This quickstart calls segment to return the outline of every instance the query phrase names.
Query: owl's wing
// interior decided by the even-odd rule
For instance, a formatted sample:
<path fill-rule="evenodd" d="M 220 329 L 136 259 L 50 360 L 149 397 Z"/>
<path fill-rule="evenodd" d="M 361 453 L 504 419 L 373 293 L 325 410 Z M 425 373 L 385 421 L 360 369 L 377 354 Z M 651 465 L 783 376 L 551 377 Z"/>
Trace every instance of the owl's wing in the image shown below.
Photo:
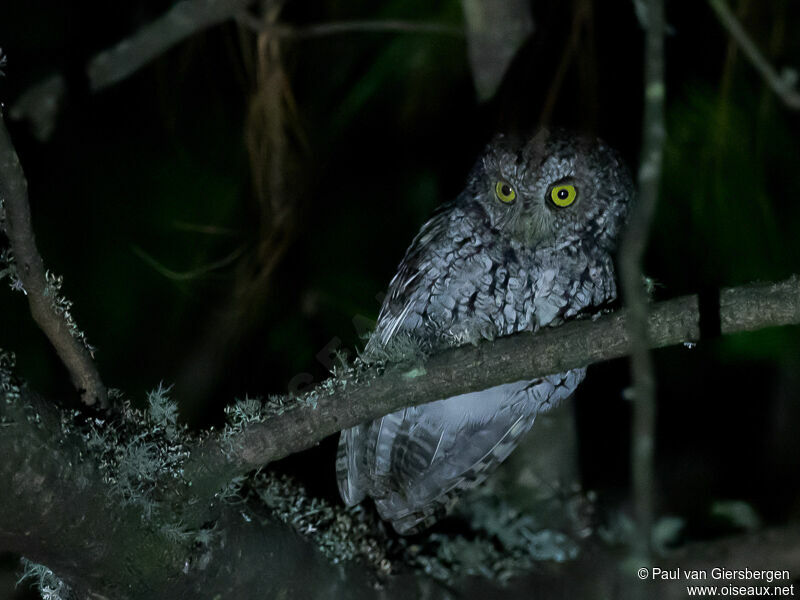
<path fill-rule="evenodd" d="M 371 336 L 364 351 L 365 356 L 379 354 L 402 327 L 412 329 L 421 323 L 419 306 L 427 294 L 425 289 L 435 272 L 434 266 L 436 250 L 445 246 L 444 242 L 452 219 L 452 203 L 441 206 L 423 226 L 412 242 L 399 266 L 398 271 L 391 281 L 379 314 L 377 327 Z M 369 424 L 364 424 L 342 431 L 336 461 L 337 480 L 341 496 L 348 506 L 361 502 L 372 487 L 373 476 L 365 466 L 375 462 L 375 456 L 382 457 L 387 453 L 386 443 L 390 443 L 401 421 L 395 413 Z M 380 449 L 375 444 L 382 444 Z"/>
<path fill-rule="evenodd" d="M 428 526 L 446 513 L 458 493 L 480 483 L 505 459 L 532 425 L 536 414 L 568 397 L 582 380 L 586 370 L 576 370 L 531 381 L 521 381 L 398 411 L 375 421 L 343 433 L 337 463 L 340 491 L 348 504 L 355 504 L 367 494 L 373 497 L 381 517 L 390 521 L 399 533 L 407 534 Z"/>
<path fill-rule="evenodd" d="M 390 283 L 389 288 L 378 317 L 378 325 L 365 350 L 369 353 L 387 345 L 400 329 L 417 330 L 422 324 L 421 309 L 425 299 L 429 297 L 432 280 L 439 275 L 438 270 L 445 262 L 445 255 L 451 245 L 447 239 L 452 237 L 451 232 L 455 222 L 465 217 L 461 211 L 453 210 L 453 202 L 439 207 L 431 219 L 426 222 L 412 242 L 398 268 L 397 272 Z"/>

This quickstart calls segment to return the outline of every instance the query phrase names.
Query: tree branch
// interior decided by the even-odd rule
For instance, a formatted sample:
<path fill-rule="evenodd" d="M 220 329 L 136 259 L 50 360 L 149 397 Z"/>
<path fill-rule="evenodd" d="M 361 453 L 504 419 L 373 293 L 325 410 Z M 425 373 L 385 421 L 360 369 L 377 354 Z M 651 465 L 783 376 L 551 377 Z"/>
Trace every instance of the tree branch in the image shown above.
<path fill-rule="evenodd" d="M 298 27 L 266 23 L 250 14 L 247 9 L 255 0 L 182 0 L 165 13 L 129 37 L 89 59 L 86 70 L 91 90 L 96 92 L 122 81 L 183 40 L 199 32 L 232 18 L 250 30 L 279 37 L 306 38 L 361 32 L 420 33 L 463 37 L 465 33 L 462 27 L 445 24 L 395 20 L 371 20 L 324 23 Z M 63 76 L 54 75 L 26 90 L 12 107 L 11 116 L 16 119 L 30 117 L 39 140 L 46 139 L 53 128 L 57 110 L 64 92 Z"/>
<path fill-rule="evenodd" d="M 776 71 L 759 50 L 755 43 L 748 35 L 724 0 L 708 0 L 711 6 L 722 24 L 738 45 L 768 85 L 790 109 L 800 110 L 800 93 L 796 88 L 796 82 L 793 78 L 782 76 Z"/>
<path fill-rule="evenodd" d="M 270 598 L 371 598 L 375 596 L 360 568 L 330 564 L 313 546 L 288 527 L 267 518 L 261 519 L 242 506 L 223 504 L 204 543 L 196 541 L 192 532 L 171 521 L 179 511 L 169 506 L 155 517 L 144 515 L 138 507 L 121 501 L 96 467 L 93 455 L 80 437 L 62 432 L 62 418 L 55 406 L 28 394 L 9 400 L 7 390 L 0 390 L 0 457 L 0 488 L 4 489 L 0 522 L 0 550 L 18 553 L 35 562 L 42 563 L 70 586 L 76 598 L 131 600 L 170 600 L 176 598 L 236 598 L 247 600 Z M 388 598 L 405 597 L 398 588 Z"/>
<path fill-rule="evenodd" d="M 121 81 L 187 37 L 230 18 L 253 2 L 253 0 L 181 0 L 162 16 L 141 28 L 138 32 L 92 58 L 88 64 L 87 69 L 91 90 L 97 91 Z"/>
<path fill-rule="evenodd" d="M 102 408 L 107 406 L 107 393 L 86 346 L 73 335 L 74 323 L 70 323 L 64 310 L 57 310 L 55 287 L 48 282 L 43 261 L 36 246 L 27 194 L 27 182 L 0 112 L 0 208 L 0 224 L 5 219 L 4 228 L 10 243 L 18 277 L 27 296 L 31 313 L 36 323 L 46 335 L 69 372 L 73 383 L 85 404 L 94 405 L 97 401 Z"/>
<path fill-rule="evenodd" d="M 664 72 L 664 11 L 663 0 L 648 0 L 645 39 L 644 74 L 644 108 L 641 157 L 638 179 L 638 194 L 620 250 L 620 277 L 625 304 L 630 310 L 629 331 L 631 338 L 631 364 L 634 398 L 632 424 L 632 449 L 631 454 L 633 495 L 638 531 L 636 551 L 641 558 L 649 555 L 650 535 L 654 518 L 654 488 L 653 463 L 656 409 L 654 369 L 648 347 L 647 314 L 647 298 L 642 284 L 643 262 L 658 198 L 665 137 L 664 108 L 665 87 Z"/>
<path fill-rule="evenodd" d="M 627 311 L 623 310 L 592 320 L 578 320 L 532 335 L 526 332 L 473 346 L 455 348 L 434 356 L 422 365 L 391 366 L 377 377 L 361 376 L 328 381 L 303 395 L 294 407 L 279 415 L 270 416 L 245 426 L 234 439 L 221 435 L 210 437 L 193 451 L 184 468 L 186 479 L 192 483 L 192 492 L 201 498 L 212 496 L 233 477 L 312 446 L 338 431 L 382 416 L 404 407 L 416 405 L 505 383 L 533 378 L 623 356 L 631 351 Z M 723 334 L 754 330 L 766 327 L 800 323 L 800 277 L 794 276 L 782 282 L 724 289 L 720 297 L 720 321 Z M 698 296 L 686 296 L 652 305 L 648 321 L 648 339 L 650 347 L 655 348 L 698 340 L 700 336 Z"/>
<path fill-rule="evenodd" d="M 197 530 L 176 521 L 184 506 L 162 502 L 154 516 L 143 514 L 137 505 L 122 502 L 95 463 L 95 455 L 76 431 L 65 425 L 65 417 L 54 405 L 27 392 L 2 385 L 0 393 L 0 488 L 6 490 L 0 515 L 0 550 L 21 553 L 34 562 L 42 563 L 70 587 L 76 598 L 114 598 L 118 600 L 233 597 L 247 600 L 274 597 L 366 599 L 377 597 L 362 569 L 350 562 L 334 565 L 320 555 L 312 542 L 248 504 L 222 502 L 212 522 L 204 523 L 202 539 Z M 601 590 L 609 597 L 628 598 L 645 588 L 650 598 L 677 598 L 686 588 L 676 582 L 642 582 L 620 571 L 617 552 L 594 539 L 585 545 L 578 559 L 536 570 L 502 593 L 510 598 L 530 598 L 533 589 L 537 598 L 587 597 Z M 660 559 L 659 565 L 664 568 L 794 569 L 798 559 L 798 523 L 707 543 L 694 543 Z M 798 281 L 765 287 L 741 288 L 725 294 L 725 314 L 739 323 L 734 328 L 758 327 L 757 312 L 765 308 L 773 319 L 790 314 L 778 307 L 784 294 L 797 294 Z M 383 598 L 441 597 L 445 590 L 431 587 L 431 581 L 414 572 L 390 577 L 379 596 Z M 491 598 L 499 592 L 493 583 L 474 578 L 456 582 L 458 592 L 479 586 Z M 427 586 L 428 595 L 419 593 Z"/>
<path fill-rule="evenodd" d="M 320 37 L 353 33 L 403 33 L 428 34 L 464 37 L 465 33 L 464 28 L 447 24 L 387 19 L 375 20 L 358 20 L 313 24 L 300 27 L 270 23 L 261 20 L 242 10 L 236 17 L 238 22 L 254 32 L 267 34 L 283 38 L 305 38 Z"/>

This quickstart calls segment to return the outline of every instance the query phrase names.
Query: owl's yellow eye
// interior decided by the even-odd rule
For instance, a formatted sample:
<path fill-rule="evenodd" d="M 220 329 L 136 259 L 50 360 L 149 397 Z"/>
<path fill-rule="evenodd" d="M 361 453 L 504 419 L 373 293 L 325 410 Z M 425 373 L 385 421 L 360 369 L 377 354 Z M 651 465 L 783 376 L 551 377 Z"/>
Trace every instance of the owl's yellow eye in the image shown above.
<path fill-rule="evenodd" d="M 497 198 L 501 201 L 505 203 L 511 203 L 515 201 L 516 197 L 516 192 L 510 184 L 503 180 L 499 180 L 496 184 L 495 191 Z"/>
<path fill-rule="evenodd" d="M 549 197 L 552 203 L 557 206 L 562 208 L 571 205 L 575 200 L 577 196 L 577 190 L 573 185 L 567 184 L 560 184 L 552 187 L 549 193 Z"/>

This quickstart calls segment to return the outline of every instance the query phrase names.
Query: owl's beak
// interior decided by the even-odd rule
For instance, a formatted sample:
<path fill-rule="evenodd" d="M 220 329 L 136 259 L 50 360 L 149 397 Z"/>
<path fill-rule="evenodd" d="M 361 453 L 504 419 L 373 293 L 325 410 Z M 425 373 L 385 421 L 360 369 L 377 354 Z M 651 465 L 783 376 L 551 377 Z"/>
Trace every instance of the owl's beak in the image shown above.
<path fill-rule="evenodd" d="M 520 207 L 520 214 L 515 218 L 516 232 L 517 236 L 521 243 L 529 247 L 535 247 L 552 236 L 551 227 L 551 222 L 552 218 L 547 208 L 540 202 L 532 201 L 526 198 Z"/>

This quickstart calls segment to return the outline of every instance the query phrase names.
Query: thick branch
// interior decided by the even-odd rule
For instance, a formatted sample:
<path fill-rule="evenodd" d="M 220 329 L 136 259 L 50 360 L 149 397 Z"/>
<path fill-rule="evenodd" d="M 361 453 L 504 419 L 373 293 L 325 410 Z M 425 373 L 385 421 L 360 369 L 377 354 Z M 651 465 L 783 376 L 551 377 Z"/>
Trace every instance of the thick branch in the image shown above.
<path fill-rule="evenodd" d="M 121 503 L 94 464 L 80 436 L 61 432 L 62 418 L 53 404 L 30 396 L 12 397 L 0 393 L 0 456 L 0 486 L 6 491 L 0 516 L 0 550 L 17 552 L 48 567 L 81 598 L 113 598 L 120 600 L 191 598 L 237 598 L 243 600 L 267 598 L 374 598 L 443 597 L 443 588 L 435 588 L 419 574 L 394 575 L 379 594 L 369 586 L 364 573 L 354 564 L 330 564 L 300 535 L 241 504 L 223 504 L 205 543 L 193 542 L 191 529 L 183 529 L 183 535 L 169 535 L 178 524 L 168 504 L 148 519 L 133 506 Z M 620 569 L 618 553 L 594 539 L 587 542 L 577 560 L 533 571 L 509 589 L 502 589 L 503 597 L 524 599 L 603 596 L 627 599 L 644 589 L 648 598 L 685 598 L 685 582 L 642 581 Z M 800 529 L 795 522 L 784 526 L 708 543 L 695 543 L 659 560 L 658 566 L 667 569 L 708 569 L 712 567 L 795 570 L 799 557 Z M 766 301 L 757 295 L 735 295 L 745 322 L 762 306 L 768 309 L 778 302 Z M 501 592 L 490 583 L 475 578 L 458 582 L 455 591 L 476 598 L 475 585 L 489 598 Z"/>
<path fill-rule="evenodd" d="M 313 396 L 316 404 L 302 403 L 281 415 L 245 427 L 232 450 L 221 437 L 212 437 L 195 450 L 184 471 L 198 497 L 212 495 L 232 477 L 312 446 L 337 431 L 377 418 L 401 408 L 514 381 L 529 379 L 627 355 L 632 347 L 624 310 L 593 320 L 574 321 L 536 334 L 522 333 L 488 342 L 449 350 L 433 357 L 422 366 L 390 368 L 380 376 L 365 382 L 350 381 L 331 392 L 320 386 L 306 395 L 306 401 Z M 754 285 L 723 290 L 720 299 L 720 318 L 722 333 L 726 334 L 800 322 L 800 278 L 794 276 L 780 283 Z M 651 347 L 656 348 L 699 339 L 699 309 L 697 296 L 687 296 L 652 305 L 648 321 L 648 339 Z"/>
<path fill-rule="evenodd" d="M 61 360 L 69 371 L 73 383 L 80 393 L 83 401 L 89 406 L 99 402 L 104 408 L 107 403 L 106 391 L 87 348 L 72 335 L 69 324 L 64 315 L 56 310 L 52 290 L 46 279 L 44 264 L 36 246 L 27 194 L 27 183 L 16 153 L 0 113 L 0 200 L 5 213 L 5 229 L 12 249 L 18 276 L 26 293 L 33 318 L 51 342 Z"/>
<path fill-rule="evenodd" d="M 146 518 L 132 505 L 108 509 L 110 488 L 100 475 L 79 435 L 62 431 L 62 419 L 55 407 L 30 397 L 16 398 L 0 396 L 0 488 L 7 490 L 0 515 L 0 549 L 15 551 L 47 566 L 83 594 L 120 598 L 227 597 L 252 598 L 285 594 L 289 597 L 375 597 L 353 570 L 343 578 L 292 531 L 268 521 L 240 517 L 240 506 L 221 504 L 214 511 L 213 537 L 203 545 L 192 544 L 192 538 L 169 535 L 175 506 L 183 517 L 193 501 L 207 506 L 218 498 L 182 498 L 182 503 L 163 502 L 155 518 Z M 329 395 L 317 390 L 318 407 L 300 408 L 245 430 L 239 449 L 226 456 L 218 440 L 212 440 L 196 452 L 184 471 L 196 494 L 214 483 L 209 476 L 244 470 L 311 445 L 329 433 L 396 409 L 441 397 L 621 356 L 630 350 L 624 311 L 593 320 L 576 321 L 535 335 L 521 334 L 443 353 L 414 369 L 395 368 L 368 383 L 353 383 Z M 781 283 L 756 285 L 723 290 L 719 303 L 722 334 L 800 322 L 800 278 L 793 277 Z M 650 315 L 649 338 L 655 347 L 699 338 L 698 298 L 689 296 L 653 305 Z M 394 582 L 385 597 L 408 596 L 406 584 Z M 791 545 L 797 535 L 790 530 L 778 542 Z M 582 574 L 585 565 L 597 563 L 595 554 L 573 571 Z M 182 530 L 190 535 L 194 524 L 181 519 Z M 581 575 L 572 578 L 581 589 L 587 579 Z M 680 565 L 691 562 L 687 553 Z M 618 573 L 609 566 L 603 573 Z M 615 579 L 610 590 L 620 587 Z"/>
<path fill-rule="evenodd" d="M 60 415 L 52 403 L 42 402 L 31 396 L 10 399 L 0 391 L 0 457 L 0 488 L 4 490 L 0 520 L 0 550 L 18 553 L 35 562 L 44 564 L 73 589 L 77 598 L 113 598 L 119 600 L 170 600 L 176 598 L 233 598 L 255 600 L 265 598 L 372 598 L 375 594 L 359 569 L 332 565 L 307 542 L 288 527 L 268 519 L 242 518 L 243 506 L 223 505 L 207 543 L 193 543 L 190 530 L 176 536 L 182 527 L 175 513 L 165 506 L 154 516 L 143 515 L 137 507 L 121 502 L 97 468 L 82 438 L 62 433 Z M 401 586 L 386 598 L 406 597 Z"/>

